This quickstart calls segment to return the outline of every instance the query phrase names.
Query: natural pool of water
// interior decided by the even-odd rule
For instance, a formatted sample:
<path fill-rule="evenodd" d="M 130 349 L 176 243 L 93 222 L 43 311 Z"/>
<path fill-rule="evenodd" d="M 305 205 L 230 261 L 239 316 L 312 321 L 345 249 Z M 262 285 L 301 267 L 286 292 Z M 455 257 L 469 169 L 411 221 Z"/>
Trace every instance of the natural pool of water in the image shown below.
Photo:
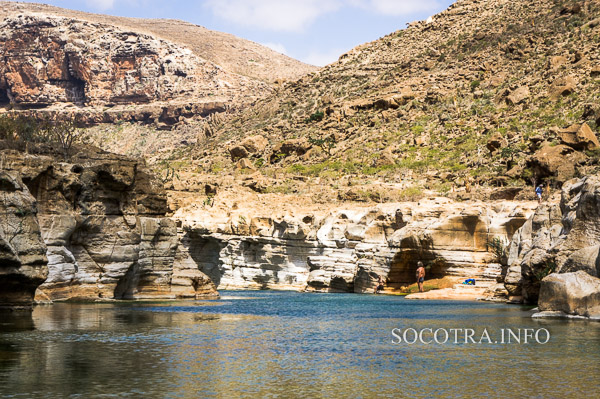
<path fill-rule="evenodd" d="M 255 291 L 231 292 L 223 291 L 221 300 L 159 303 L 61 304 L 36 307 L 31 315 L 0 314 L 0 398 L 196 398 L 211 397 L 310 398 L 495 397 L 586 398 L 596 396 L 600 386 L 600 323 L 580 321 L 533 320 L 529 308 L 477 302 L 439 301 L 412 301 L 396 296 Z M 464 343 L 462 333 L 458 333 L 460 343 L 454 343 L 453 335 L 445 344 L 395 344 L 393 329 L 474 329 L 476 342 L 480 340 L 484 329 L 489 333 L 492 344 L 485 339 L 480 344 Z M 551 335 L 548 344 L 492 343 L 501 337 L 502 328 L 517 332 L 519 328 L 547 329 Z"/>

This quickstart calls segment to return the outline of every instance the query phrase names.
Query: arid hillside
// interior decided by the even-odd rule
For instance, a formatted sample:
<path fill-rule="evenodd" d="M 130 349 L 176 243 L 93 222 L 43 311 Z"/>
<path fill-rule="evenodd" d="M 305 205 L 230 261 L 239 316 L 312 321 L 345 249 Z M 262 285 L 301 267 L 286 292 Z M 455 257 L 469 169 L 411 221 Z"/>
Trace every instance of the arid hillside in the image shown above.
<path fill-rule="evenodd" d="M 163 173 L 174 175 L 174 189 L 193 190 L 209 184 L 231 187 L 244 186 L 255 191 L 305 194 L 314 200 L 406 200 L 433 193 L 462 198 L 528 198 L 533 190 L 524 188 L 543 180 L 555 186 L 574 176 L 594 172 L 598 166 L 599 144 L 596 135 L 600 121 L 600 2 L 556 0 L 459 0 L 446 11 L 348 52 L 335 63 L 277 89 L 275 93 L 233 119 L 212 121 L 196 146 L 176 153 L 161 163 Z"/>

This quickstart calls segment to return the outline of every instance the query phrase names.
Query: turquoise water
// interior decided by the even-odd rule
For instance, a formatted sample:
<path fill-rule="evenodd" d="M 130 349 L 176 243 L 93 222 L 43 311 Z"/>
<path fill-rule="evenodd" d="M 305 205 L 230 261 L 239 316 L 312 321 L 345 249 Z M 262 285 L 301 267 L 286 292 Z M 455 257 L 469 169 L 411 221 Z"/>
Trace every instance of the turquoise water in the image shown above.
<path fill-rule="evenodd" d="M 164 303 L 62 304 L 36 307 L 31 316 L 0 315 L 0 398 L 227 398 L 244 397 L 277 398 L 428 398 L 519 397 L 564 398 L 594 397 L 600 387 L 600 324 L 581 321 L 537 321 L 530 318 L 531 311 L 523 307 L 474 302 L 438 301 L 410 301 L 401 297 L 345 294 L 315 294 L 271 291 L 225 292 L 219 301 L 170 302 Z M 493 342 L 470 343 L 453 343 L 454 337 L 444 344 L 394 344 L 393 328 L 402 329 L 473 328 L 477 342 L 485 328 Z M 545 328 L 551 333 L 548 344 L 493 343 L 506 328 Z"/>

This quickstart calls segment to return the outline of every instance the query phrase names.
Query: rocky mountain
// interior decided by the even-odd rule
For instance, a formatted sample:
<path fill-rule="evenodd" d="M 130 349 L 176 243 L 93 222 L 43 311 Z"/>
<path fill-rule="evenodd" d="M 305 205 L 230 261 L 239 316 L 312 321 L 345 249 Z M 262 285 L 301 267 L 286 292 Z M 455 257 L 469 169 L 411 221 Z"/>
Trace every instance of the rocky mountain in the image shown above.
<path fill-rule="evenodd" d="M 269 83 L 277 81 L 296 80 L 307 73 L 314 72 L 317 68 L 279 53 L 257 43 L 225 33 L 211 30 L 204 27 L 180 20 L 131 18 L 83 12 L 43 4 L 10 2 L 2 1 L 0 5 L 0 18 L 22 14 L 33 13 L 45 15 L 52 15 L 71 19 L 82 20 L 97 24 L 112 26 L 121 30 L 143 34 L 168 41 L 189 49 L 197 56 L 218 65 L 227 71 L 254 79 Z"/>
<path fill-rule="evenodd" d="M 2 2 L 0 6 L 0 49 L 3 55 L 3 62 L 0 66 L 0 103 L 9 109 L 26 110 L 35 115 L 66 113 L 79 115 L 82 123 L 88 125 L 129 121 L 151 124 L 155 127 L 167 127 L 187 118 L 202 118 L 216 112 L 240 109 L 272 91 L 271 83 L 277 79 L 282 80 L 298 77 L 314 68 L 289 58 L 257 44 L 186 23 L 172 20 L 142 20 L 112 17 L 71 11 L 45 5 Z"/>
<path fill-rule="evenodd" d="M 197 181 L 250 187 L 254 190 L 312 195 L 311 184 L 319 186 L 322 200 L 343 199 L 368 201 L 405 200 L 434 193 L 460 198 L 491 197 L 530 198 L 531 192 L 522 188 L 542 180 L 558 186 L 570 177 L 597 171 L 599 142 L 596 136 L 600 120 L 599 96 L 600 74 L 600 5 L 599 1 L 544 0 L 533 2 L 525 0 L 459 0 L 445 11 L 373 42 L 364 44 L 341 56 L 338 61 L 281 88 L 240 115 L 226 121 L 216 120 L 204 131 L 210 134 L 198 139 L 198 148 L 189 149 L 187 157 L 179 153 L 175 160 L 188 159 L 189 163 L 172 162 L 186 186 Z M 237 175 L 235 182 L 222 176 Z"/>

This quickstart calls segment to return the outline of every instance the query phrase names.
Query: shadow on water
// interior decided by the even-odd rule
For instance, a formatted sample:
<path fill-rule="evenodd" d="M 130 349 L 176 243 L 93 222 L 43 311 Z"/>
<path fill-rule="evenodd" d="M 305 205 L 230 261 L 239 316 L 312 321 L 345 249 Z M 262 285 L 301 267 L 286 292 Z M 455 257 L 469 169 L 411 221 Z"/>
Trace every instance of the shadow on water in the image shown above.
<path fill-rule="evenodd" d="M 32 317 L 32 313 L 28 311 L 22 312 L 0 311 L 0 371 L 4 370 L 8 370 L 18 365 L 22 351 L 22 347 L 16 343 L 9 339 L 4 339 L 4 337 L 11 333 L 16 333 L 36 330 L 35 329 L 35 324 Z"/>
<path fill-rule="evenodd" d="M 22 312 L 0 311 L 0 334 L 8 332 L 30 331 L 35 329 L 35 324 L 32 317 L 32 313 L 27 311 L 26 312 Z"/>

